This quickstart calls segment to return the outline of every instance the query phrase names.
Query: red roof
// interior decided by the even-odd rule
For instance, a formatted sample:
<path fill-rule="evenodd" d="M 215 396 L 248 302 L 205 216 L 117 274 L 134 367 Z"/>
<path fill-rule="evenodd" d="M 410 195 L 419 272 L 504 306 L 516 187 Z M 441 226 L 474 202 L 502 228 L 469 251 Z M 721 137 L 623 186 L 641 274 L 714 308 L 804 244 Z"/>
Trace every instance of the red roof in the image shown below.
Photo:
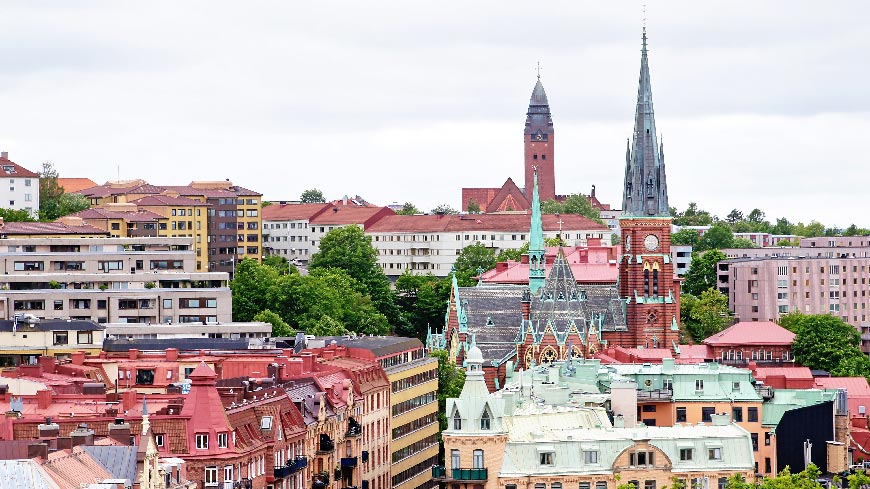
<path fill-rule="evenodd" d="M 57 183 L 68 193 L 72 193 L 91 188 L 97 186 L 98 184 L 88 178 L 57 178 Z"/>
<path fill-rule="evenodd" d="M 273 204 L 262 208 L 262 221 L 309 220 L 321 212 L 326 210 L 329 205 L 324 203 L 310 203 L 306 204 Z"/>
<path fill-rule="evenodd" d="M 39 178 L 38 174 L 23 167 L 5 157 L 0 157 L 0 176 L 19 178 Z"/>
<path fill-rule="evenodd" d="M 618 265 L 615 260 L 610 260 L 609 249 L 604 247 L 598 248 L 575 247 L 573 248 L 563 248 L 563 252 L 575 278 L 578 283 L 616 283 L 618 276 Z M 511 284 L 527 284 L 529 277 L 529 264 L 512 261 L 498 263 L 495 268 L 486 272 L 482 275 L 481 280 L 486 283 Z M 548 273 L 557 252 L 558 247 L 548 247 L 546 253 L 547 262 L 546 267 Z"/>
<path fill-rule="evenodd" d="M 847 389 L 849 397 L 857 396 L 870 397 L 870 387 L 866 378 L 862 377 L 819 377 L 815 379 L 815 384 L 820 387 L 828 389 Z"/>
<path fill-rule="evenodd" d="M 367 229 L 367 232 L 379 232 L 383 233 L 394 232 L 419 232 L 423 233 L 432 232 L 497 231 L 524 233 L 529 233 L 531 221 L 530 215 L 521 213 L 504 214 L 442 215 L 392 215 L 385 217 Z M 542 216 L 543 230 L 551 232 L 562 230 L 568 231 L 593 231 L 601 233 L 610 233 L 609 228 L 583 216 L 573 214 L 556 216 L 547 214 Z"/>
<path fill-rule="evenodd" d="M 753 370 L 753 375 L 756 379 L 773 388 L 788 389 L 806 389 L 813 388 L 813 379 L 812 374 L 809 368 L 797 366 L 798 367 L 755 367 Z"/>
<path fill-rule="evenodd" d="M 795 334 L 773 322 L 765 321 L 751 321 L 749 322 L 739 322 L 721 332 L 707 338 L 702 342 L 708 345 L 713 346 L 748 345 L 783 345 L 787 346 L 792 344 L 794 340 Z"/>
<path fill-rule="evenodd" d="M 395 212 L 391 209 L 387 207 L 365 207 L 353 206 L 336 205 L 325 207 L 320 213 L 312 217 L 309 222 L 312 224 L 323 225 L 338 225 L 363 224 L 367 231 L 370 226 L 386 217 L 390 217 L 395 216 Z"/>
<path fill-rule="evenodd" d="M 94 234 L 107 235 L 107 231 L 89 225 L 73 226 L 58 222 L 4 222 L 0 227 L 0 233 L 8 235 L 70 234 L 68 235 L 89 234 Z"/>
<path fill-rule="evenodd" d="M 138 222 L 165 219 L 165 217 L 150 211 L 141 210 L 139 211 L 116 211 L 99 208 L 90 208 L 70 215 L 70 216 L 85 219 L 121 219 L 127 221 L 133 221 Z"/>
<path fill-rule="evenodd" d="M 184 197 L 172 197 L 164 195 L 150 195 L 130 202 L 140 206 L 202 206 L 211 205 L 202 202 Z"/>

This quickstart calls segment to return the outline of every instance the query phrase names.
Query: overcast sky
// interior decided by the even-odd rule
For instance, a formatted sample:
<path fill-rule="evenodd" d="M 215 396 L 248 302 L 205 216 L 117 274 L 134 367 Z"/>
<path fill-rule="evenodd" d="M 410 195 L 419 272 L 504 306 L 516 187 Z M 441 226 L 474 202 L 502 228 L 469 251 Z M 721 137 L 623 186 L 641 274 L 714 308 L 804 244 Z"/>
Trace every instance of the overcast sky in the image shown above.
<path fill-rule="evenodd" d="M 57 1 L 0 2 L 0 146 L 16 162 L 35 171 L 49 159 L 63 176 L 105 180 L 143 178 L 154 184 L 183 184 L 195 179 L 230 180 L 275 200 L 296 200 L 304 189 L 317 187 L 329 198 L 358 194 L 377 204 L 411 201 L 425 211 L 443 202 L 459 208 L 462 186 L 500 186 L 509 175 L 522 186 L 523 126 L 538 60 L 554 117 L 557 193 L 587 192 L 594 183 L 600 200 L 620 206 L 626 138 L 631 135 L 639 68 L 642 1 L 456 1 L 94 2 Z M 870 227 L 865 208 L 870 169 L 866 159 L 870 129 L 869 2 L 767 1 L 649 1 L 647 9 L 651 74 L 658 132 L 664 139 L 671 204 L 683 209 L 690 200 L 723 217 L 731 209 L 762 208 L 768 217 Z"/>

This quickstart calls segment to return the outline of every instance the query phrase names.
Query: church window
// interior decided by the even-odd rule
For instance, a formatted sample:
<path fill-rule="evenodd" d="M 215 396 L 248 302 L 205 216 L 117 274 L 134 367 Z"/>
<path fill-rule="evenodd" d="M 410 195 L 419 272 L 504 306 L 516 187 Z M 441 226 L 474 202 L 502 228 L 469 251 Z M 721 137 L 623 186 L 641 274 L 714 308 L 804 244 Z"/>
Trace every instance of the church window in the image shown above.
<path fill-rule="evenodd" d="M 658 296 L 658 269 L 654 269 L 653 272 L 653 294 L 654 296 Z"/>
<path fill-rule="evenodd" d="M 458 411 L 454 413 L 453 420 L 453 429 L 456 430 L 461 430 L 461 424 L 462 424 L 460 415 Z"/>
<path fill-rule="evenodd" d="M 648 296 L 650 291 L 650 271 L 646 268 L 643 273 L 644 279 L 644 287 L 643 292 L 644 296 Z"/>
<path fill-rule="evenodd" d="M 566 300 L 563 292 L 561 291 L 560 291 L 557 298 L 558 301 L 564 301 Z"/>

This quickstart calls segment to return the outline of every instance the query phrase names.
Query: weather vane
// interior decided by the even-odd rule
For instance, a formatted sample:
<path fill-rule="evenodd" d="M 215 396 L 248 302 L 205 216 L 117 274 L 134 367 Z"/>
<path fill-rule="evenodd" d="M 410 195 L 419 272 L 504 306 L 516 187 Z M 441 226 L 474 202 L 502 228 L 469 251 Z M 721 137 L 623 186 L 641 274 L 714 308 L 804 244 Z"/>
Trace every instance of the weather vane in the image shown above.
<path fill-rule="evenodd" d="M 646 4 L 643 4 L 642 9 L 643 13 L 642 24 L 645 31 L 647 25 L 647 21 Z"/>
<path fill-rule="evenodd" d="M 536 67 L 537 74 L 537 78 L 539 81 L 540 77 L 540 72 L 541 70 L 540 63 L 538 60 L 537 65 L 537 69 Z"/>

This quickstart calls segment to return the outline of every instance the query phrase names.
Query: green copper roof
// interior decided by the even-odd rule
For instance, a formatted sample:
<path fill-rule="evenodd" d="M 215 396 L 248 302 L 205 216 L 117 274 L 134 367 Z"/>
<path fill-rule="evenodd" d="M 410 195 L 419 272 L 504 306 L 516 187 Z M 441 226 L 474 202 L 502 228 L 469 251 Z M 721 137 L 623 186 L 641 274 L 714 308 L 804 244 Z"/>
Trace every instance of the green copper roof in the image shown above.
<path fill-rule="evenodd" d="M 546 267 L 545 248 L 540 202 L 538 188 L 537 169 L 535 169 L 533 179 L 533 187 L 531 209 L 531 222 L 529 248 L 529 289 L 533 295 L 545 284 Z"/>

